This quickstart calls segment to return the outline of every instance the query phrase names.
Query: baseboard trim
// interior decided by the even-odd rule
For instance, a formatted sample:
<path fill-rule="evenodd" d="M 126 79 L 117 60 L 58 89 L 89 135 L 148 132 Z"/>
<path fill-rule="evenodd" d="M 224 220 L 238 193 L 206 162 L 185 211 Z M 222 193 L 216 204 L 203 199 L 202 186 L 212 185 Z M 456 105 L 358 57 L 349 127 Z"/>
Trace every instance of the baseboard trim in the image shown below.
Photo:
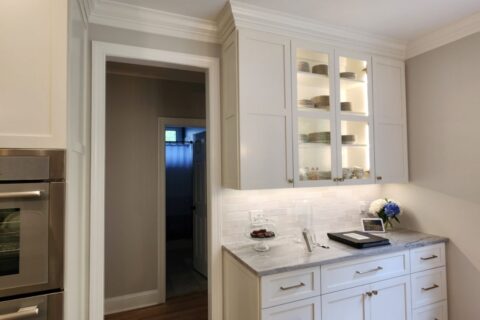
<path fill-rule="evenodd" d="M 105 299 L 105 315 L 141 308 L 158 304 L 159 302 L 159 290 L 152 290 L 110 298 Z"/>

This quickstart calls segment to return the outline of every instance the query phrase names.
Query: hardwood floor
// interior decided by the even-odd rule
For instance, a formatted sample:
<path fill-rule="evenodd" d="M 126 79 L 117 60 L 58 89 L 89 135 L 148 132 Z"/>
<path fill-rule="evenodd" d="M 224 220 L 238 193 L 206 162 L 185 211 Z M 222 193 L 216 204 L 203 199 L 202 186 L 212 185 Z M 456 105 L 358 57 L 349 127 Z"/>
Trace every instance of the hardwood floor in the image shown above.
<path fill-rule="evenodd" d="M 208 296 L 206 291 L 204 292 L 196 293 L 167 299 L 165 304 L 114 314 L 105 316 L 105 320 L 208 320 Z"/>

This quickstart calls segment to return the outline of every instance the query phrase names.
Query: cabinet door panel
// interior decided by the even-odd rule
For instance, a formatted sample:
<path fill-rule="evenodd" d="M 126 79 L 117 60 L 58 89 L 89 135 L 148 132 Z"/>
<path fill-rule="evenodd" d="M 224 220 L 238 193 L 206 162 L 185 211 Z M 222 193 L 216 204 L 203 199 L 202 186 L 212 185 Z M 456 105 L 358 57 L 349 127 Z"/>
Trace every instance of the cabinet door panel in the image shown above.
<path fill-rule="evenodd" d="M 411 318 L 410 313 L 411 313 L 410 294 L 410 285 L 409 276 L 406 276 L 384 281 L 372 285 L 371 289 L 372 295 L 370 299 L 371 307 L 371 320 L 383 320 L 387 319 L 392 320 L 407 320 Z"/>
<path fill-rule="evenodd" d="M 447 301 L 442 302 L 415 309 L 413 312 L 413 320 L 448 320 L 448 312 Z"/>
<path fill-rule="evenodd" d="M 374 157 L 374 151 L 372 103 L 372 87 L 371 56 L 336 49 L 335 54 L 336 102 L 337 120 L 337 138 L 339 146 L 337 150 L 338 171 L 337 175 L 340 179 L 341 184 L 359 184 L 374 183 L 373 174 L 375 168 Z"/>
<path fill-rule="evenodd" d="M 390 60 L 386 59 L 374 58 L 373 66 L 374 76 L 373 88 L 374 98 L 374 122 L 376 179 L 378 183 L 408 182 L 408 158 L 406 124 L 405 72 L 403 62 Z"/>
<path fill-rule="evenodd" d="M 67 1 L 61 1 L 6 0 L 0 2 L 0 38 L 2 48 L 0 54 L 0 148 L 66 148 L 67 63 L 67 22 L 68 12 Z"/>
<path fill-rule="evenodd" d="M 265 309 L 263 309 L 262 314 L 262 320 L 321 320 L 320 306 L 320 297 L 317 297 L 309 299 L 302 300 L 295 302 L 286 304 L 276 307 Z"/>
<path fill-rule="evenodd" d="M 368 307 L 369 307 L 365 300 L 369 298 L 365 294 L 368 290 L 370 286 L 362 286 L 325 295 L 322 296 L 322 319 L 327 320 L 366 320 L 370 318 Z"/>
<path fill-rule="evenodd" d="M 293 183 L 288 181 L 293 179 L 291 127 L 290 43 L 289 39 L 266 33 L 245 31 L 239 31 L 239 95 L 240 131 L 241 189 L 278 188 L 293 187 Z"/>
<path fill-rule="evenodd" d="M 447 299 L 447 292 L 446 269 L 447 268 L 443 267 L 412 274 L 411 276 L 412 290 L 413 306 L 415 308 Z"/>

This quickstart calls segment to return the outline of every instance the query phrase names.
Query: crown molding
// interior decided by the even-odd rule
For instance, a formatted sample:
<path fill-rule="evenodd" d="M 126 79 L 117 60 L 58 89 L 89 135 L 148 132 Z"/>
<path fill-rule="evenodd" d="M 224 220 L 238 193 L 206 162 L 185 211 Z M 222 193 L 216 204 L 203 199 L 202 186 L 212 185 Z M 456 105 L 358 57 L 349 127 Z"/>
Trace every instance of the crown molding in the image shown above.
<path fill-rule="evenodd" d="M 87 3 L 86 5 L 87 0 L 76 0 L 76 2 L 80 10 L 82 17 L 82 21 L 85 28 L 88 28 L 88 16 Z"/>
<path fill-rule="evenodd" d="M 218 19 L 219 27 L 219 39 L 225 39 L 231 31 L 232 27 L 241 28 L 255 29 L 312 41 L 316 41 L 342 48 L 350 48 L 354 47 L 358 51 L 362 51 L 403 60 L 405 58 L 406 42 L 374 34 L 361 32 L 328 24 L 321 23 L 315 20 L 274 10 L 263 8 L 253 5 L 235 1 L 230 1 L 219 15 Z"/>
<path fill-rule="evenodd" d="M 358 51 L 405 60 L 406 43 L 395 39 L 321 23 L 315 20 L 236 1 L 229 1 L 219 14 L 216 21 L 201 19 L 117 2 L 113 0 L 82 0 L 89 18 L 89 22 L 109 26 L 200 41 L 214 43 L 222 43 L 235 28 L 241 28 L 259 30 L 306 40 L 315 41 L 341 48 L 354 48 Z"/>
<path fill-rule="evenodd" d="M 110 0 L 83 0 L 88 4 L 89 18 L 89 22 L 114 27 L 181 38 L 205 42 L 218 43 L 217 28 L 216 22 L 178 14 L 131 5 Z"/>
<path fill-rule="evenodd" d="M 407 44 L 407 58 L 410 58 L 432 50 L 465 37 L 475 33 L 480 32 L 480 12 L 479 12 L 461 20 L 439 29 L 421 37 Z"/>

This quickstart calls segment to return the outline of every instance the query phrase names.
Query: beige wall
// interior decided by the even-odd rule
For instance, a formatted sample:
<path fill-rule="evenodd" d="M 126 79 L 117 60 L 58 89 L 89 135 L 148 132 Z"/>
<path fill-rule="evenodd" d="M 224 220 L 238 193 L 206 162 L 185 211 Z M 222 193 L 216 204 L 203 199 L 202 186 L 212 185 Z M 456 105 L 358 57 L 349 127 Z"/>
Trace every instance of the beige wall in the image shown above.
<path fill-rule="evenodd" d="M 91 40 L 117 43 L 121 44 L 144 47 L 163 50 L 176 51 L 184 53 L 216 57 L 220 57 L 220 45 L 166 36 L 146 33 L 124 29 L 117 28 L 94 24 L 89 24 L 89 35 Z"/>
<path fill-rule="evenodd" d="M 106 298 L 157 289 L 157 211 L 156 207 L 157 163 L 157 117 L 205 118 L 205 90 L 203 84 L 160 80 L 149 78 L 141 78 L 123 75 L 107 74 L 106 161 L 106 185 L 105 290 Z"/>
<path fill-rule="evenodd" d="M 407 61 L 407 86 L 410 180 L 410 185 L 391 185 L 386 187 L 386 194 L 401 201 L 408 214 L 401 218 L 407 227 L 449 237 L 450 241 L 447 251 L 450 320 L 474 320 L 479 318 L 480 312 L 480 251 L 479 247 L 480 207 L 480 169 L 480 150 L 479 146 L 480 128 L 479 122 L 480 116 L 480 32 L 473 35 L 411 59 Z"/>

